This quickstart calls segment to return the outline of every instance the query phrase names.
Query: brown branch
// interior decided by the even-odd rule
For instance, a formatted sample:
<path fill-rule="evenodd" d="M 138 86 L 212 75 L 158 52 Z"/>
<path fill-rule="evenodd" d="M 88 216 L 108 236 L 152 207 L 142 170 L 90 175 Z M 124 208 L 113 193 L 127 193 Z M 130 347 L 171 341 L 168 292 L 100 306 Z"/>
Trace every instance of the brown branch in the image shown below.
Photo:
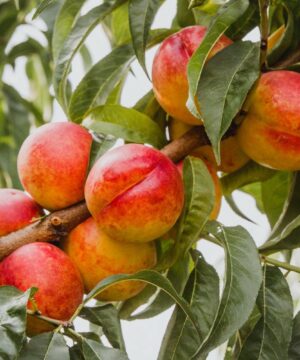
<path fill-rule="evenodd" d="M 4 236 L 0 237 L 0 260 L 11 253 L 18 248 L 23 245 L 34 242 L 41 242 L 58 241 L 65 236 L 74 228 L 89 217 L 90 214 L 84 201 L 71 207 L 62 210 L 56 211 L 52 213 L 40 221 L 30 225 L 22 229 Z M 190 153 L 195 147 L 209 144 L 209 141 L 204 130 L 203 126 L 192 129 L 182 136 L 164 147 L 161 151 L 173 161 L 178 162 Z"/>
<path fill-rule="evenodd" d="M 85 203 L 82 202 L 66 209 L 56 211 L 40 221 L 32 224 L 15 232 L 13 232 L 5 236 L 0 237 L 0 259 L 8 255 L 21 246 L 27 244 L 34 242 L 41 242 L 58 241 L 65 236 L 75 227 L 88 218 L 90 214 Z"/>

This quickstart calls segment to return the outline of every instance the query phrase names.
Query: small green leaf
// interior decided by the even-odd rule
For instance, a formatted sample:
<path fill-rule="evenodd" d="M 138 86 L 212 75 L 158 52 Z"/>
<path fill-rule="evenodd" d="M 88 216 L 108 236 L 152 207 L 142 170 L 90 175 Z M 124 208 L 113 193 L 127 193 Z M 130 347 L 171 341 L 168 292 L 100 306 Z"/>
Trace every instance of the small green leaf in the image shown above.
<path fill-rule="evenodd" d="M 0 359 L 16 359 L 26 337 L 25 333 L 26 327 L 26 313 L 27 303 L 32 294 L 32 290 L 28 290 L 24 293 L 13 287 L 3 286 L 0 289 Z"/>
<path fill-rule="evenodd" d="M 197 352 L 196 360 L 201 355 L 207 355 L 207 353 L 224 342 L 234 334 L 248 319 L 254 307 L 256 299 L 262 280 L 262 275 L 259 257 L 255 244 L 249 233 L 240 226 L 234 227 L 225 227 L 215 222 L 211 222 L 206 226 L 207 230 L 219 240 L 224 246 L 226 258 L 226 275 L 222 297 L 213 324 L 208 335 Z"/>
<path fill-rule="evenodd" d="M 193 252 L 196 259 L 195 267 L 190 276 L 184 291 L 183 296 L 189 304 L 197 319 L 201 332 L 201 339 L 195 332 L 192 324 L 182 310 L 176 307 L 169 322 L 161 347 L 158 360 L 180 360 L 190 358 L 198 348 L 208 333 L 213 323 L 215 314 L 217 311 L 219 303 L 219 279 L 217 274 L 213 267 L 208 264 L 202 257 L 199 258 L 197 252 Z"/>
<path fill-rule="evenodd" d="M 186 302 L 176 291 L 169 280 L 159 273 L 153 270 L 143 270 L 139 272 L 132 275 L 114 275 L 107 278 L 100 282 L 96 286 L 85 298 L 84 303 L 86 303 L 96 296 L 102 291 L 112 285 L 123 281 L 130 280 L 139 280 L 155 286 L 162 289 L 164 291 L 176 302 L 192 322 L 196 331 L 200 335 L 201 333 L 197 323 L 194 318 L 193 313 Z"/>
<path fill-rule="evenodd" d="M 145 61 L 145 52 L 149 34 L 150 29 L 156 13 L 164 0 L 129 0 L 129 22 L 133 45 L 137 59 L 147 75 L 147 71 Z"/>
<path fill-rule="evenodd" d="M 289 346 L 288 357 L 289 360 L 299 360 L 300 348 L 300 312 L 298 312 L 293 321 L 292 338 Z"/>
<path fill-rule="evenodd" d="M 189 274 L 190 257 L 188 253 L 186 255 L 178 259 L 178 261 L 169 268 L 166 274 L 166 278 L 170 281 L 177 293 L 181 295 L 186 284 Z M 146 308 L 136 314 L 132 315 L 128 320 L 147 319 L 153 317 L 161 313 L 169 308 L 174 304 L 174 300 L 163 290 L 159 290 L 157 294 L 149 304 Z"/>
<path fill-rule="evenodd" d="M 122 332 L 120 321 L 118 317 L 118 311 L 112 304 L 106 304 L 102 306 L 88 307 L 84 307 L 80 312 L 79 316 L 97 325 L 102 327 L 103 332 L 113 347 L 125 350 L 125 345 L 123 337 Z"/>
<path fill-rule="evenodd" d="M 84 357 L 87 360 L 129 360 L 128 356 L 122 351 L 118 349 L 109 348 L 104 346 L 100 343 L 92 340 L 87 339 L 83 339 L 82 344 L 82 349 Z"/>
<path fill-rule="evenodd" d="M 210 215 L 213 209 L 214 203 L 214 187 L 212 178 L 206 166 L 202 160 L 189 156 L 184 161 L 183 171 L 185 195 L 185 202 L 183 211 L 179 221 L 179 228 L 177 236 L 177 242 L 181 252 L 185 253 L 199 238 L 200 234 Z"/>
<path fill-rule="evenodd" d="M 199 117 L 198 111 L 195 104 L 195 99 L 201 76 L 204 65 L 211 50 L 218 40 L 231 24 L 235 21 L 245 12 L 249 5 L 248 0 L 231 0 L 221 7 L 208 29 L 205 37 L 198 48 L 189 61 L 187 73 L 189 85 L 189 97 L 187 102 L 187 106 L 191 113 L 198 117 Z"/>
<path fill-rule="evenodd" d="M 158 125 L 147 116 L 135 110 L 123 107 L 119 105 L 105 105 L 97 107 L 90 112 L 88 118 L 83 123 L 84 126 L 98 133 L 110 134 L 117 138 L 122 138 L 127 141 L 137 143 L 145 143 L 150 144 L 160 149 L 166 142 L 164 135 Z"/>
<path fill-rule="evenodd" d="M 249 161 L 246 165 L 234 172 L 224 176 L 221 179 L 222 191 L 224 195 L 230 195 L 233 191 L 242 187 L 249 184 L 262 181 L 269 179 L 278 172 L 275 170 L 264 167 L 258 164 L 253 161 Z"/>
<path fill-rule="evenodd" d="M 20 354 L 17 360 L 70 360 L 69 354 L 69 350 L 64 339 L 63 335 L 52 332 L 41 334 L 32 338 L 29 343 L 25 345 Z"/>
<path fill-rule="evenodd" d="M 285 278 L 279 269 L 275 267 L 265 266 L 264 270 L 262 286 L 259 293 L 257 302 L 261 312 L 262 316 L 252 332 L 248 337 L 242 349 L 238 359 L 241 360 L 251 360 L 274 359 L 287 360 L 288 348 L 290 342 L 292 331 L 293 303 L 288 284 Z"/>
<path fill-rule="evenodd" d="M 271 178 L 261 183 L 261 187 L 263 206 L 271 227 L 275 225 L 281 214 L 292 184 L 293 177 L 292 173 L 280 171 Z"/>
<path fill-rule="evenodd" d="M 42 0 L 38 6 L 33 16 L 33 19 L 37 18 L 46 8 L 56 1 L 57 0 Z"/>
<path fill-rule="evenodd" d="M 91 109 L 99 105 L 103 105 L 113 89 L 127 72 L 131 61 L 133 60 L 134 56 L 133 50 L 131 45 L 123 45 L 117 48 L 116 48 L 92 67 L 89 71 L 83 78 L 73 93 L 71 99 L 70 98 L 69 112 L 70 119 L 75 122 L 79 123 L 88 112 Z"/>
<path fill-rule="evenodd" d="M 189 0 L 177 0 L 177 10 L 176 15 L 173 21 L 172 25 L 175 25 L 181 27 L 185 27 L 193 25 L 195 25 L 195 18 L 193 12 L 189 7 Z"/>
<path fill-rule="evenodd" d="M 109 0 L 92 9 L 86 14 L 79 17 L 72 28 L 61 47 L 61 49 L 58 53 L 54 71 L 53 84 L 56 95 L 59 102 L 66 111 L 67 107 L 67 79 L 73 58 L 78 51 L 85 40 L 92 30 L 109 14 L 115 9 L 122 4 L 126 0 Z"/>
<path fill-rule="evenodd" d="M 252 30 L 257 26 L 258 26 L 260 22 L 259 9 L 258 1 L 255 0 L 250 2 L 249 6 L 242 16 L 239 17 L 227 30 L 225 34 L 232 40 L 234 41 L 241 40 L 245 36 Z"/>
<path fill-rule="evenodd" d="M 233 44 L 215 55 L 204 67 L 197 93 L 197 98 L 199 102 L 201 115 L 205 128 L 207 134 L 210 140 L 218 163 L 220 162 L 220 143 L 221 139 L 230 126 L 232 121 L 241 109 L 248 93 L 260 74 L 259 61 L 260 52 L 259 45 L 246 41 L 241 41 Z"/>
<path fill-rule="evenodd" d="M 85 1 L 83 0 L 65 0 L 55 20 L 52 38 L 52 49 L 54 62 L 56 62 L 59 52 L 62 48 L 65 41 L 73 26 L 74 22 L 79 14 L 81 8 Z"/>
<path fill-rule="evenodd" d="M 93 134 L 93 139 L 90 153 L 89 166 L 89 170 L 93 167 L 94 163 L 106 152 L 115 145 L 115 144 L 117 140 L 116 138 L 110 135 L 97 134 Z"/>

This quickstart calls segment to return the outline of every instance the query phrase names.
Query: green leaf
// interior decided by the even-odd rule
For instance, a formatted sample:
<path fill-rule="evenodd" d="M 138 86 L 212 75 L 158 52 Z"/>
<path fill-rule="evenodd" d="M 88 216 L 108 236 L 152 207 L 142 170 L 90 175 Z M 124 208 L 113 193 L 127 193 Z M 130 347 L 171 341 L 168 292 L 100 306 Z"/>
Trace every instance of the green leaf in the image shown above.
<path fill-rule="evenodd" d="M 84 307 L 80 312 L 79 316 L 97 325 L 102 327 L 103 332 L 113 347 L 125 350 L 125 345 L 123 337 L 122 332 L 120 321 L 118 317 L 118 311 L 113 305 L 109 304 L 104 304 L 106 305 L 91 307 Z"/>
<path fill-rule="evenodd" d="M 185 202 L 183 211 L 179 221 L 179 228 L 177 236 L 177 243 L 181 253 L 185 253 L 199 238 L 200 234 L 210 215 L 213 209 L 214 203 L 214 187 L 212 178 L 204 162 L 200 159 L 188 156 L 184 161 L 183 175 L 185 194 Z"/>
<path fill-rule="evenodd" d="M 242 187 L 249 184 L 262 181 L 269 179 L 278 172 L 275 170 L 264 167 L 258 164 L 253 161 L 249 161 L 246 165 L 234 172 L 224 176 L 221 179 L 222 191 L 224 195 L 230 195 L 233 191 Z"/>
<path fill-rule="evenodd" d="M 110 41 L 113 48 L 126 43 L 129 43 L 131 39 L 129 23 L 128 8 L 128 2 L 126 2 L 104 19 L 102 25 Z"/>
<path fill-rule="evenodd" d="M 198 348 L 208 333 L 213 323 L 215 314 L 217 311 L 219 303 L 219 279 L 217 274 L 213 267 L 209 265 L 206 261 L 195 252 L 193 256 L 197 256 L 194 269 L 190 276 L 182 296 L 186 299 L 195 315 L 201 331 L 201 338 L 196 334 L 190 321 L 180 308 L 176 307 L 169 322 L 161 347 L 158 360 L 178 359 L 178 360 L 190 358 Z"/>
<path fill-rule="evenodd" d="M 205 355 L 210 351 L 224 342 L 234 334 L 247 320 L 252 312 L 261 283 L 262 277 L 260 262 L 255 243 L 248 232 L 240 226 L 234 227 L 225 227 L 212 221 L 206 228 L 213 235 L 223 244 L 225 251 L 226 258 L 225 263 L 226 275 L 222 297 L 213 324 L 208 335 L 197 352 L 197 360 L 200 355 Z"/>
<path fill-rule="evenodd" d="M 288 357 L 289 360 L 299 360 L 300 348 L 300 312 L 298 312 L 293 321 L 293 325 L 291 341 L 289 346 Z"/>
<path fill-rule="evenodd" d="M 26 337 L 25 333 L 26 327 L 26 313 L 27 303 L 32 294 L 32 290 L 28 290 L 24 293 L 13 287 L 3 286 L 0 289 L 0 358 L 4 360 L 8 359 L 16 359 Z"/>
<path fill-rule="evenodd" d="M 256 223 L 252 220 L 242 212 L 236 203 L 232 195 L 226 195 L 225 198 L 227 203 L 234 212 L 243 219 L 252 223 Z"/>
<path fill-rule="evenodd" d="M 230 126 L 232 121 L 241 109 L 247 95 L 260 73 L 259 61 L 260 53 L 259 45 L 246 41 L 233 44 L 215 55 L 204 67 L 197 93 L 197 98 L 199 102 L 202 120 L 203 120 L 206 132 L 210 140 L 218 163 L 220 162 L 220 143 L 221 139 Z"/>
<path fill-rule="evenodd" d="M 72 60 L 91 31 L 109 14 L 115 9 L 122 4 L 126 0 L 107 0 L 106 2 L 92 9 L 86 14 L 79 17 L 66 38 L 59 53 L 58 53 L 54 71 L 54 76 L 53 80 L 54 88 L 58 100 L 64 109 L 67 109 L 67 95 L 66 91 L 67 85 L 67 78 L 70 68 Z"/>
<path fill-rule="evenodd" d="M 208 29 L 205 37 L 198 48 L 189 61 L 187 73 L 189 85 L 189 97 L 187 103 L 188 108 L 194 116 L 199 116 L 195 103 L 195 99 L 197 92 L 204 64 L 211 50 L 218 40 L 232 23 L 234 23 L 246 10 L 249 4 L 248 0 L 231 0 L 221 7 L 217 15 L 213 20 L 209 28 Z"/>
<path fill-rule="evenodd" d="M 82 349 L 84 357 L 87 360 L 129 360 L 129 359 L 126 354 L 122 351 L 118 349 L 109 348 L 104 346 L 98 342 L 91 340 L 87 339 L 83 339 L 82 344 Z"/>
<path fill-rule="evenodd" d="M 239 360 L 251 360 L 274 359 L 287 360 L 288 350 L 292 332 L 293 304 L 288 284 L 285 278 L 279 269 L 275 267 L 264 266 L 263 282 L 258 297 L 258 305 L 263 316 L 256 325 L 253 331 L 248 337 L 240 353 Z"/>
<path fill-rule="evenodd" d="M 103 105 L 114 88 L 127 72 L 130 64 L 134 57 L 133 49 L 131 45 L 123 45 L 115 49 L 93 66 L 83 78 L 73 93 L 71 99 L 70 98 L 69 112 L 70 119 L 75 122 L 80 123 L 89 110 L 99 105 Z"/>
<path fill-rule="evenodd" d="M 176 291 L 169 280 L 159 273 L 153 270 L 143 270 L 132 275 L 114 275 L 107 278 L 100 282 L 96 286 L 85 298 L 84 303 L 86 303 L 96 296 L 102 291 L 114 284 L 127 280 L 140 280 L 142 281 L 160 288 L 168 294 L 180 307 L 189 318 L 192 322 L 197 332 L 200 336 L 201 333 L 198 326 L 197 322 L 195 321 L 193 313 L 186 302 Z"/>
<path fill-rule="evenodd" d="M 172 24 L 173 26 L 175 25 L 181 27 L 185 27 L 193 25 L 195 25 L 195 18 L 192 9 L 189 9 L 189 1 L 187 0 L 177 0 L 177 12 Z"/>
<path fill-rule="evenodd" d="M 49 332 L 33 337 L 25 346 L 22 350 L 17 360 L 69 360 L 70 358 L 69 354 L 69 350 L 64 339 L 63 335 L 53 332 Z"/>
<path fill-rule="evenodd" d="M 166 277 L 174 287 L 178 294 L 182 294 L 188 278 L 189 274 L 190 257 L 188 253 L 186 255 L 178 259 L 178 261 L 169 268 L 166 274 Z M 139 312 L 131 316 L 128 320 L 147 319 L 155 316 L 161 313 L 169 308 L 174 305 L 174 301 L 164 290 L 160 290 L 157 294 L 146 308 Z"/>
<path fill-rule="evenodd" d="M 117 138 L 122 138 L 127 141 L 137 143 L 146 143 L 154 146 L 160 148 L 166 143 L 164 135 L 158 125 L 145 115 L 136 111 L 136 110 L 126 108 L 119 105 L 105 105 L 96 108 L 91 111 L 88 118 L 83 123 L 84 126 L 96 132 L 112 135 Z"/>
<path fill-rule="evenodd" d="M 69 347 L 70 360 L 85 360 L 82 353 L 80 346 L 77 344 L 75 344 L 75 345 L 70 348 Z"/>
<path fill-rule="evenodd" d="M 263 206 L 271 227 L 275 225 L 281 214 L 283 210 L 284 205 L 289 193 L 292 183 L 293 177 L 292 173 L 288 172 L 278 172 L 275 176 L 261 183 L 261 187 Z"/>
<path fill-rule="evenodd" d="M 300 195 L 300 173 L 296 172 L 291 182 L 290 190 L 285 202 L 282 212 L 278 220 L 274 226 L 272 232 L 269 237 L 268 241 L 260 247 L 260 251 L 264 253 L 270 253 L 285 249 L 293 249 L 299 247 L 299 238 L 300 230 L 299 223 Z"/>
<path fill-rule="evenodd" d="M 35 19 L 49 6 L 57 0 L 42 0 L 38 6 L 33 16 L 33 19 Z"/>
<path fill-rule="evenodd" d="M 115 144 L 117 140 L 116 138 L 110 135 L 97 134 L 93 134 L 93 139 L 90 153 L 89 166 L 89 170 L 93 167 L 94 163 L 106 152 L 115 145 Z"/>
<path fill-rule="evenodd" d="M 133 45 L 137 59 L 147 75 L 148 75 L 145 62 L 145 52 L 149 34 L 150 29 L 155 16 L 157 12 L 163 1 L 164 0 L 129 0 L 129 19 L 130 29 L 132 40 Z"/>
<path fill-rule="evenodd" d="M 252 30 L 257 26 L 259 25 L 260 21 L 259 8 L 258 1 L 256 0 L 250 0 L 250 2 L 249 6 L 242 16 L 239 17 L 227 30 L 225 34 L 231 39 L 234 41 L 240 40 L 245 36 Z"/>
<path fill-rule="evenodd" d="M 72 27 L 78 16 L 81 8 L 85 1 L 83 0 L 65 0 L 55 20 L 52 39 L 52 50 L 54 62 L 56 62 L 59 53 L 63 47 L 63 45 L 68 35 L 72 29 Z"/>

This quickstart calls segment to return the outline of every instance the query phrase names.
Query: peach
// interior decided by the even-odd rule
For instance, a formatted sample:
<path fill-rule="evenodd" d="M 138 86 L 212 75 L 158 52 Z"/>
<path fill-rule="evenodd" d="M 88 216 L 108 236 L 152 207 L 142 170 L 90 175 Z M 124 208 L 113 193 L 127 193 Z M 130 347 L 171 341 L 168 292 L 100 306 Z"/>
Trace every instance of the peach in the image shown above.
<path fill-rule="evenodd" d="M 230 173 L 240 168 L 246 164 L 249 160 L 248 156 L 243 152 L 237 140 L 236 136 L 231 136 L 221 141 L 221 164 L 218 166 L 216 162 L 214 154 L 211 146 L 207 145 L 196 148 L 191 154 L 192 155 L 200 158 L 211 164 L 218 170 L 226 173 Z M 170 138 L 175 139 L 181 136 L 193 127 L 175 119 L 171 119 L 169 127 Z"/>
<path fill-rule="evenodd" d="M 84 196 L 84 185 L 87 174 L 92 137 L 83 127 L 69 122 L 58 122 L 44 125 L 39 128 L 26 139 L 21 148 L 18 157 L 18 171 L 21 182 L 25 190 L 41 205 L 45 208 L 51 210 L 56 210 L 64 208 L 83 200 Z"/>
<path fill-rule="evenodd" d="M 35 203 L 36 202 L 23 192 L 19 190 L 6 188 L 4 189 L 0 189 L 0 237 L 14 231 L 18 230 L 28 225 L 36 219 L 42 216 L 43 212 L 41 208 Z"/>
<path fill-rule="evenodd" d="M 102 156 L 94 165 L 88 176 L 85 187 L 85 196 L 88 208 L 100 229 L 115 240 L 129 242 L 144 242 L 154 240 L 168 231 L 174 224 L 180 215 L 183 205 L 184 196 L 182 179 L 175 165 L 161 152 L 147 146 L 135 144 L 127 144 L 111 150 Z"/>
<path fill-rule="evenodd" d="M 6 285 L 13 286 L 23 291 L 35 286 L 38 290 L 34 297 L 35 302 L 42 315 L 55 319 L 65 321 L 69 320 L 83 299 L 83 285 L 78 271 L 74 264 L 63 251 L 51 244 L 38 242 L 25 245 L 17 249 L 0 263 L 0 286 Z M 51 330 L 51 326 L 43 321 L 31 316 L 28 323 L 28 334 L 32 335 Z M 30 302 L 27 307 L 32 308 L 32 304 Z"/>
<path fill-rule="evenodd" d="M 99 229 L 93 219 L 90 218 L 73 229 L 64 243 L 63 248 L 77 266 L 80 272 L 87 292 L 91 291 L 98 282 L 114 274 L 131 274 L 143 269 L 148 269 L 153 267 L 156 263 L 156 249 L 153 242 L 139 244 L 118 242 L 112 239 Z M 109 301 L 123 301 L 135 295 L 145 287 L 145 283 L 138 281 L 124 281 L 119 284 L 113 285 L 99 294 L 98 299 Z"/>
<path fill-rule="evenodd" d="M 201 121 L 192 115 L 186 106 L 188 95 L 187 65 L 191 57 L 202 41 L 206 33 L 206 27 L 196 25 L 185 28 L 165 39 L 156 54 L 153 62 L 152 73 L 153 89 L 157 100 L 164 110 L 173 117 L 189 124 L 200 125 Z M 210 58 L 225 47 L 233 43 L 227 36 L 222 36 L 209 54 Z"/>
<path fill-rule="evenodd" d="M 248 156 L 255 161 L 263 165 L 280 170 L 300 170 L 300 74 L 292 71 L 272 71 L 262 75 L 257 85 L 250 95 L 247 106 L 248 111 L 238 131 L 238 140 L 241 147 Z"/>
<path fill-rule="evenodd" d="M 206 161 L 204 161 L 205 164 L 212 178 L 214 186 L 215 196 L 215 201 L 213 209 L 210 215 L 210 219 L 213 220 L 217 219 L 218 216 L 220 211 L 222 197 L 222 193 L 220 181 L 215 168 L 213 165 Z M 177 167 L 181 175 L 183 175 L 183 161 L 180 161 L 177 165 Z"/>

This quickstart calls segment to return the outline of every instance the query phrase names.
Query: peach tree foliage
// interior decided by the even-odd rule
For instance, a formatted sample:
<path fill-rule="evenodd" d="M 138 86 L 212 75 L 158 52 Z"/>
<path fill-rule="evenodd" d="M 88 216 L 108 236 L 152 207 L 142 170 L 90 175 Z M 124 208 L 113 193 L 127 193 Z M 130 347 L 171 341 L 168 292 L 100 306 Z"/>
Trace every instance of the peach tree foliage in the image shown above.
<path fill-rule="evenodd" d="M 69 120 L 80 124 L 95 132 L 91 155 L 91 163 L 114 145 L 117 137 L 129 142 L 150 144 L 160 149 L 168 142 L 166 131 L 167 116 L 155 99 L 151 91 L 141 98 L 132 109 L 126 108 L 120 104 L 121 94 L 133 60 L 137 59 L 146 73 L 145 52 L 182 27 L 197 24 L 208 26 L 207 35 L 191 59 L 188 66 L 189 90 L 188 109 L 195 114 L 199 113 L 193 99 L 199 99 L 205 128 L 218 160 L 220 139 L 239 119 L 239 114 L 251 88 L 263 70 L 272 70 L 294 56 L 295 61 L 282 65 L 299 72 L 300 63 L 295 55 L 300 45 L 300 3 L 296 0 L 271 0 L 266 19 L 266 0 L 218 0 L 177 0 L 177 12 L 169 29 L 152 29 L 152 22 L 164 0 L 104 0 L 82 15 L 83 0 L 45 0 L 40 3 L 34 0 L 1 0 L 0 5 L 0 66 L 1 78 L 6 65 L 14 67 L 20 56 L 25 62 L 25 69 L 31 90 L 31 99 L 24 98 L 17 89 L 2 81 L 0 91 L 0 187 L 20 187 L 16 172 L 16 156 L 20 146 L 32 126 L 39 126 L 51 119 L 54 99 L 59 102 Z M 92 323 L 90 332 L 82 333 L 71 324 L 62 324 L 57 331 L 45 333 L 29 339 L 25 337 L 26 321 L 26 304 L 37 289 L 23 293 L 12 287 L 0 287 L 0 359 L 128 359 L 119 320 L 142 320 L 155 316 L 175 304 L 157 359 L 205 359 L 210 351 L 227 342 L 223 358 L 228 359 L 300 359 L 300 316 L 293 311 L 296 299 L 292 299 L 287 280 L 288 272 L 300 270 L 290 264 L 294 250 L 300 246 L 299 194 L 300 180 L 298 173 L 271 170 L 252 162 L 235 172 L 221 178 L 223 194 L 234 211 L 242 218 L 247 219 L 234 202 L 232 192 L 238 189 L 253 196 L 260 211 L 268 217 L 272 231 L 266 242 L 258 248 L 250 234 L 242 226 L 228 227 L 215 221 L 208 221 L 214 202 L 213 184 L 201 160 L 189 156 L 184 164 L 185 207 L 168 240 L 156 239 L 160 259 L 155 270 L 142 271 L 133 275 L 116 275 L 101 282 L 86 296 L 76 315 Z M 147 287 L 133 298 L 118 304 L 90 302 L 92 298 L 111 284 L 130 279 L 146 281 Z M 198 250 L 193 249 L 194 244 L 201 236 L 223 248 L 225 257 L 225 270 L 221 280 L 213 266 L 207 263 L 201 252 L 201 242 Z M 111 53 L 94 63 L 84 42 L 90 32 L 98 26 L 102 26 L 111 44 Z M 41 19 L 47 24 L 43 33 L 46 45 L 30 37 L 17 45 L 9 46 L 10 38 L 33 16 Z M 85 74 L 75 89 L 71 86 L 69 76 L 74 57 L 79 54 L 84 64 Z M 222 51 L 209 62 L 205 62 L 210 49 L 223 33 L 234 40 L 233 44 Z M 275 47 L 267 53 L 262 45 L 267 35 L 283 25 L 285 29 Z M 260 24 L 262 42 L 242 41 L 245 36 Z M 268 257 L 274 253 L 281 253 L 286 260 L 281 262 Z M 103 345 L 104 336 L 111 346 Z M 201 93 L 197 92 L 201 80 Z"/>

